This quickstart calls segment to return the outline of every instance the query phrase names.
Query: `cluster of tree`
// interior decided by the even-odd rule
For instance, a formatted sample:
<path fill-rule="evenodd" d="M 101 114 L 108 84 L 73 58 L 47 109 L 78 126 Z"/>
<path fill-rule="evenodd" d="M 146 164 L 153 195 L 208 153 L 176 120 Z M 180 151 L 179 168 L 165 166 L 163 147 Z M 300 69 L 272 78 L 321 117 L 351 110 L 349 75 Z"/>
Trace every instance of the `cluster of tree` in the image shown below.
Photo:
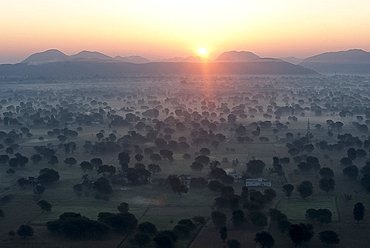
<path fill-rule="evenodd" d="M 330 210 L 326 209 L 317 209 L 319 210 L 313 209 L 307 209 L 306 212 L 305 216 L 307 220 L 314 221 L 318 221 L 321 227 L 323 223 L 324 224 L 331 223 L 332 219 L 332 214 Z"/>

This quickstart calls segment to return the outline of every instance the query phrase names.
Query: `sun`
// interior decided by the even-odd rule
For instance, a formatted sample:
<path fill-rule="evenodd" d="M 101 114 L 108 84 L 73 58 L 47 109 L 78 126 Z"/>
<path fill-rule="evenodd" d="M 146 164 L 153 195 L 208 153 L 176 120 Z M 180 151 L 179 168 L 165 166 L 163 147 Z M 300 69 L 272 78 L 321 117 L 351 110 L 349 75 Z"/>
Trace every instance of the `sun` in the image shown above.
<path fill-rule="evenodd" d="M 201 56 L 202 54 L 202 56 L 207 54 L 207 48 L 205 47 L 200 47 L 198 50 L 198 52 Z"/>

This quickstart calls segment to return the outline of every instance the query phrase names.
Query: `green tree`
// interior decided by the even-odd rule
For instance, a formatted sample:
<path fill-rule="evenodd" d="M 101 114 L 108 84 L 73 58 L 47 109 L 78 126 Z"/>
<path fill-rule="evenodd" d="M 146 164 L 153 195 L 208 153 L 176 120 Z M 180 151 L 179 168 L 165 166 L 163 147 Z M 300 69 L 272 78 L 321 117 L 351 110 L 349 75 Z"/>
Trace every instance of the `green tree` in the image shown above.
<path fill-rule="evenodd" d="M 244 213 L 241 209 L 233 211 L 232 216 L 232 221 L 233 225 L 235 228 L 239 228 L 243 224 L 245 219 L 244 217 Z"/>
<path fill-rule="evenodd" d="M 329 247 L 330 244 L 338 244 L 340 241 L 339 237 L 337 233 L 333 231 L 325 230 L 327 231 L 320 232 L 319 234 L 319 238 L 321 241 L 321 242 L 326 244 L 326 247 Z"/>
<path fill-rule="evenodd" d="M 283 190 L 286 196 L 286 197 L 290 198 L 294 189 L 294 186 L 291 184 L 287 184 L 283 186 Z"/>
<path fill-rule="evenodd" d="M 230 240 L 228 240 L 227 243 L 227 247 L 230 248 L 240 248 L 241 245 L 239 241 L 232 239 Z"/>
<path fill-rule="evenodd" d="M 121 202 L 119 206 L 117 206 L 117 210 L 121 213 L 128 213 L 129 209 L 129 204 L 125 202 Z"/>
<path fill-rule="evenodd" d="M 225 242 L 228 236 L 228 231 L 226 226 L 222 226 L 219 231 L 220 237 L 222 240 L 225 245 Z"/>
<path fill-rule="evenodd" d="M 226 215 L 223 213 L 219 211 L 213 211 L 211 214 L 211 218 L 213 223 L 215 224 L 213 225 L 220 227 L 218 226 L 222 226 L 226 224 Z"/>
<path fill-rule="evenodd" d="M 282 232 L 282 237 L 286 231 L 287 232 L 290 229 L 291 223 L 287 220 L 284 219 L 279 221 L 277 226 L 280 231 Z"/>
<path fill-rule="evenodd" d="M 313 186 L 311 182 L 309 181 L 304 181 L 299 185 L 298 185 L 297 189 L 303 199 L 307 198 L 308 196 L 312 195 L 313 191 Z"/>
<path fill-rule="evenodd" d="M 260 212 L 250 212 L 249 217 L 251 221 L 253 224 L 254 225 L 258 227 L 262 227 L 267 226 L 267 217 L 264 213 Z"/>
<path fill-rule="evenodd" d="M 353 214 L 354 220 L 357 221 L 357 225 L 361 219 L 362 221 L 365 213 L 365 209 L 364 205 L 360 202 L 359 202 L 354 205 Z"/>
<path fill-rule="evenodd" d="M 290 226 L 289 235 L 292 241 L 295 245 L 295 247 L 296 247 L 303 242 L 307 242 L 310 241 L 314 234 L 313 227 L 312 225 L 300 223 L 301 224 L 293 224 Z"/>
<path fill-rule="evenodd" d="M 77 163 L 76 159 L 72 157 L 69 157 L 67 158 L 63 161 L 64 163 L 69 165 L 70 166 L 75 165 Z"/>
<path fill-rule="evenodd" d="M 258 244 L 264 248 L 270 248 L 274 246 L 275 241 L 271 234 L 269 232 L 265 232 L 264 230 L 264 232 L 256 233 L 255 238 L 254 240 L 256 244 Z"/>
<path fill-rule="evenodd" d="M 150 236 L 153 236 L 157 234 L 157 229 L 155 225 L 153 223 L 149 222 L 144 222 L 140 224 L 139 224 L 137 228 L 138 229 L 140 233 L 146 234 Z"/>
<path fill-rule="evenodd" d="M 134 238 L 129 242 L 136 244 L 141 248 L 150 243 L 150 236 L 146 234 L 140 233 L 136 234 L 135 234 Z"/>
<path fill-rule="evenodd" d="M 44 200 L 42 200 L 38 202 L 37 205 L 39 205 L 42 211 L 43 214 L 46 210 L 46 212 L 50 212 L 52 208 L 52 205 L 46 201 Z"/>
<path fill-rule="evenodd" d="M 21 225 L 17 231 L 17 234 L 25 239 L 28 236 L 33 236 L 34 232 L 33 228 L 28 225 Z"/>
<path fill-rule="evenodd" d="M 259 160 L 250 160 L 247 164 L 247 173 L 257 175 L 262 173 L 266 165 L 263 161 Z"/>
<path fill-rule="evenodd" d="M 330 178 L 324 178 L 319 181 L 319 185 L 320 189 L 324 191 L 328 194 L 329 192 L 334 190 L 335 184 L 335 183 L 334 179 Z"/>

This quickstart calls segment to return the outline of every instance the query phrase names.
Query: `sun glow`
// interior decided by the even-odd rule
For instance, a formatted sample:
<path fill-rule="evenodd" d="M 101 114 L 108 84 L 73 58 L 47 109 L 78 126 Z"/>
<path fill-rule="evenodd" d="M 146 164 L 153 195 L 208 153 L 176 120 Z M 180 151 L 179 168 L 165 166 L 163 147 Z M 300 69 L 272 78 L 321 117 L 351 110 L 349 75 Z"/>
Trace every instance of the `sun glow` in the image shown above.
<path fill-rule="evenodd" d="M 205 47 L 200 47 L 198 50 L 198 52 L 201 56 L 202 54 L 202 56 L 207 54 L 207 48 Z"/>

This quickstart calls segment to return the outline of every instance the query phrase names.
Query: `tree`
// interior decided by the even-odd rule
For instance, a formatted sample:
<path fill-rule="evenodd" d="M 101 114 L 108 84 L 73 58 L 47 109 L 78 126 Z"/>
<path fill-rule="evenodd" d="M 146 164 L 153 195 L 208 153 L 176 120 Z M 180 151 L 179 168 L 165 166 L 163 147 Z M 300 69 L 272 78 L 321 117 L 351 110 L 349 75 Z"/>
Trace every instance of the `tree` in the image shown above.
<path fill-rule="evenodd" d="M 41 155 L 37 154 L 35 154 L 31 156 L 31 160 L 32 160 L 34 164 L 36 164 L 42 160 L 42 159 Z"/>
<path fill-rule="evenodd" d="M 227 231 L 228 231 L 226 226 L 222 226 L 219 231 L 220 235 L 220 237 L 225 245 L 225 242 L 227 238 L 228 234 L 227 236 Z"/>
<path fill-rule="evenodd" d="M 33 236 L 34 232 L 34 230 L 28 225 L 21 225 L 17 231 L 17 234 L 25 239 L 28 236 Z"/>
<path fill-rule="evenodd" d="M 301 223 L 299 224 L 293 224 L 290 226 L 289 235 L 292 241 L 295 245 L 295 247 L 296 247 L 303 242 L 308 242 L 313 236 L 314 235 L 313 226 L 309 224 L 305 224 Z"/>
<path fill-rule="evenodd" d="M 334 190 L 335 184 L 335 183 L 334 179 L 331 178 L 327 179 L 329 178 L 324 178 L 319 181 L 319 185 L 320 189 L 324 191 L 328 194 L 329 192 Z"/>
<path fill-rule="evenodd" d="M 332 178 L 334 177 L 334 173 L 333 170 L 327 167 L 324 167 L 320 169 L 319 173 L 321 177 L 326 178 Z"/>
<path fill-rule="evenodd" d="M 118 159 L 120 164 L 122 168 L 122 170 L 127 171 L 128 167 L 128 165 L 130 162 L 130 158 L 129 154 L 125 152 L 122 152 L 118 154 Z"/>
<path fill-rule="evenodd" d="M 354 220 L 357 221 L 357 225 L 361 219 L 362 221 L 365 213 L 365 209 L 364 205 L 360 202 L 359 202 L 354 205 L 353 214 Z"/>
<path fill-rule="evenodd" d="M 77 163 L 76 159 L 72 157 L 69 157 L 67 158 L 63 161 L 64 163 L 69 165 L 70 166 L 75 165 Z"/>
<path fill-rule="evenodd" d="M 0 155 L 0 165 L 6 165 L 4 164 L 8 163 L 9 159 L 10 159 L 8 155 Z"/>
<path fill-rule="evenodd" d="M 210 156 L 211 152 L 208 148 L 201 148 L 199 152 L 201 152 L 199 153 L 206 156 Z"/>
<path fill-rule="evenodd" d="M 291 223 L 287 220 L 284 219 L 279 221 L 277 226 L 280 231 L 282 232 L 282 237 L 286 231 L 287 232 L 290 229 Z"/>
<path fill-rule="evenodd" d="M 353 148 L 349 148 L 347 151 L 347 157 L 353 161 L 356 160 L 356 156 L 357 154 L 355 149 Z"/>
<path fill-rule="evenodd" d="M 339 237 L 337 233 L 333 231 L 325 230 L 327 231 L 320 232 L 319 234 L 319 238 L 321 241 L 321 242 L 326 244 L 326 247 L 329 247 L 330 244 L 338 244 L 340 241 Z"/>
<path fill-rule="evenodd" d="M 57 156 L 54 155 L 50 157 L 48 163 L 49 164 L 54 165 L 59 163 L 59 161 L 57 157 Z"/>
<path fill-rule="evenodd" d="M 332 219 L 332 214 L 330 210 L 326 209 L 318 209 L 317 212 L 317 217 L 316 217 L 318 221 L 320 224 L 321 227 L 323 225 L 321 224 L 327 223 L 331 223 Z"/>
<path fill-rule="evenodd" d="M 99 168 L 99 166 L 103 165 L 103 162 L 101 158 L 92 158 L 90 161 L 90 162 L 95 168 L 95 169 Z"/>
<path fill-rule="evenodd" d="M 212 191 L 216 192 L 220 192 L 221 188 L 225 187 L 225 185 L 224 184 L 220 182 L 215 180 L 211 180 L 207 185 L 207 188 Z"/>
<path fill-rule="evenodd" d="M 158 247 L 169 248 L 173 247 L 174 240 L 173 242 L 172 238 L 167 235 L 161 233 L 152 239 L 156 242 L 156 243 Z"/>
<path fill-rule="evenodd" d="M 201 156 L 197 156 L 195 159 L 195 161 L 200 163 L 205 164 L 205 165 L 210 163 L 210 160 L 208 156 L 204 155 L 199 155 Z"/>
<path fill-rule="evenodd" d="M 264 190 L 265 195 L 267 195 L 273 199 L 275 198 L 277 194 L 276 191 L 271 188 L 267 189 Z"/>
<path fill-rule="evenodd" d="M 191 166 L 190 166 L 193 171 L 202 171 L 204 166 L 203 165 L 202 163 L 197 162 L 193 162 Z"/>
<path fill-rule="evenodd" d="M 121 213 L 128 213 L 129 209 L 129 204 L 125 202 L 121 202 L 119 206 L 117 206 L 117 210 Z"/>
<path fill-rule="evenodd" d="M 254 225 L 258 227 L 262 227 L 267 226 L 267 218 L 266 214 L 265 214 L 261 212 L 250 212 L 249 217 L 251 221 L 253 224 Z"/>
<path fill-rule="evenodd" d="M 287 184 L 283 186 L 283 190 L 285 193 L 286 197 L 290 198 L 294 189 L 294 186 L 291 184 Z"/>
<path fill-rule="evenodd" d="M 97 191 L 97 192 L 105 195 L 109 195 L 113 193 L 113 190 L 109 182 L 109 180 L 103 177 L 98 178 L 93 184 L 93 189 Z"/>
<path fill-rule="evenodd" d="M 309 181 L 303 181 L 299 186 L 298 184 L 297 190 L 300 194 L 303 199 L 307 198 L 308 196 L 312 195 L 313 191 L 313 186 L 311 182 Z"/>
<path fill-rule="evenodd" d="M 137 154 L 136 153 L 135 158 L 137 161 L 137 162 L 141 162 L 143 160 L 144 156 L 141 154 Z"/>
<path fill-rule="evenodd" d="M 358 176 L 359 172 L 359 171 L 358 167 L 354 165 L 351 165 L 343 169 L 343 175 L 348 176 L 350 178 L 354 179 Z"/>
<path fill-rule="evenodd" d="M 94 167 L 93 164 L 88 161 L 84 161 L 82 162 L 81 162 L 79 166 L 80 166 L 80 167 L 84 172 L 85 174 L 86 172 L 86 170 L 93 170 Z"/>
<path fill-rule="evenodd" d="M 231 239 L 233 240 L 228 240 L 227 243 L 228 248 L 240 248 L 241 245 L 239 241 L 235 240 Z"/>
<path fill-rule="evenodd" d="M 316 209 L 310 208 L 312 209 L 307 209 L 306 211 L 305 218 L 308 220 L 313 221 L 317 218 L 318 214 L 318 211 Z"/>
<path fill-rule="evenodd" d="M 162 160 L 162 159 L 160 155 L 156 153 L 152 153 L 150 156 L 150 158 L 153 162 L 157 162 Z"/>
<path fill-rule="evenodd" d="M 52 169 L 47 168 L 43 168 L 45 169 L 40 170 L 40 176 L 38 178 L 39 183 L 43 184 L 47 184 L 52 183 L 58 181 L 60 177 L 58 172 Z"/>
<path fill-rule="evenodd" d="M 50 212 L 52 208 L 52 205 L 46 201 L 44 200 L 42 200 L 38 202 L 37 205 L 39 205 L 42 211 L 43 214 L 46 210 L 46 212 Z"/>
<path fill-rule="evenodd" d="M 189 237 L 191 230 L 189 226 L 181 224 L 179 224 L 175 226 L 174 229 L 174 230 L 178 232 L 180 237 Z"/>
<path fill-rule="evenodd" d="M 210 173 L 209 174 L 209 175 L 211 178 L 220 179 L 224 176 L 228 174 L 226 174 L 226 171 L 221 168 L 216 168 L 212 169 Z"/>
<path fill-rule="evenodd" d="M 220 210 L 225 209 L 229 207 L 229 199 L 227 197 L 221 196 L 216 198 L 214 204 L 213 204 L 216 209 Z"/>
<path fill-rule="evenodd" d="M 239 228 L 244 222 L 244 213 L 241 209 L 233 211 L 232 216 L 232 221 L 233 225 L 235 228 Z"/>
<path fill-rule="evenodd" d="M 167 179 L 171 187 L 174 192 L 174 193 L 178 193 L 182 198 L 182 193 L 187 193 L 188 189 L 185 185 L 181 184 L 180 180 L 179 179 L 176 175 L 169 175 Z"/>
<path fill-rule="evenodd" d="M 263 248 L 268 247 L 266 248 L 270 248 L 274 246 L 275 241 L 271 234 L 268 232 L 263 231 L 265 232 L 256 233 L 255 239 L 254 240 L 256 244 L 259 244 Z"/>
<path fill-rule="evenodd" d="M 213 224 L 214 222 L 214 225 L 218 227 L 222 226 L 226 224 L 226 215 L 223 213 L 219 211 L 214 211 L 211 213 L 211 217 Z"/>
<path fill-rule="evenodd" d="M 155 225 L 153 223 L 149 222 L 144 222 L 140 224 L 139 224 L 137 228 L 138 229 L 140 233 L 146 234 L 150 236 L 153 236 L 157 234 L 157 229 Z"/>
<path fill-rule="evenodd" d="M 135 234 L 134 238 L 131 240 L 129 241 L 131 242 L 138 245 L 141 248 L 150 243 L 150 236 L 146 234 L 140 233 L 136 234 Z"/>
<path fill-rule="evenodd" d="M 161 167 L 159 165 L 155 164 L 149 164 L 148 166 L 148 170 L 154 174 L 160 172 L 161 172 Z"/>
<path fill-rule="evenodd" d="M 247 173 L 258 175 L 258 174 L 262 174 L 263 171 L 266 165 L 263 161 L 259 160 L 250 160 L 247 164 Z"/>

